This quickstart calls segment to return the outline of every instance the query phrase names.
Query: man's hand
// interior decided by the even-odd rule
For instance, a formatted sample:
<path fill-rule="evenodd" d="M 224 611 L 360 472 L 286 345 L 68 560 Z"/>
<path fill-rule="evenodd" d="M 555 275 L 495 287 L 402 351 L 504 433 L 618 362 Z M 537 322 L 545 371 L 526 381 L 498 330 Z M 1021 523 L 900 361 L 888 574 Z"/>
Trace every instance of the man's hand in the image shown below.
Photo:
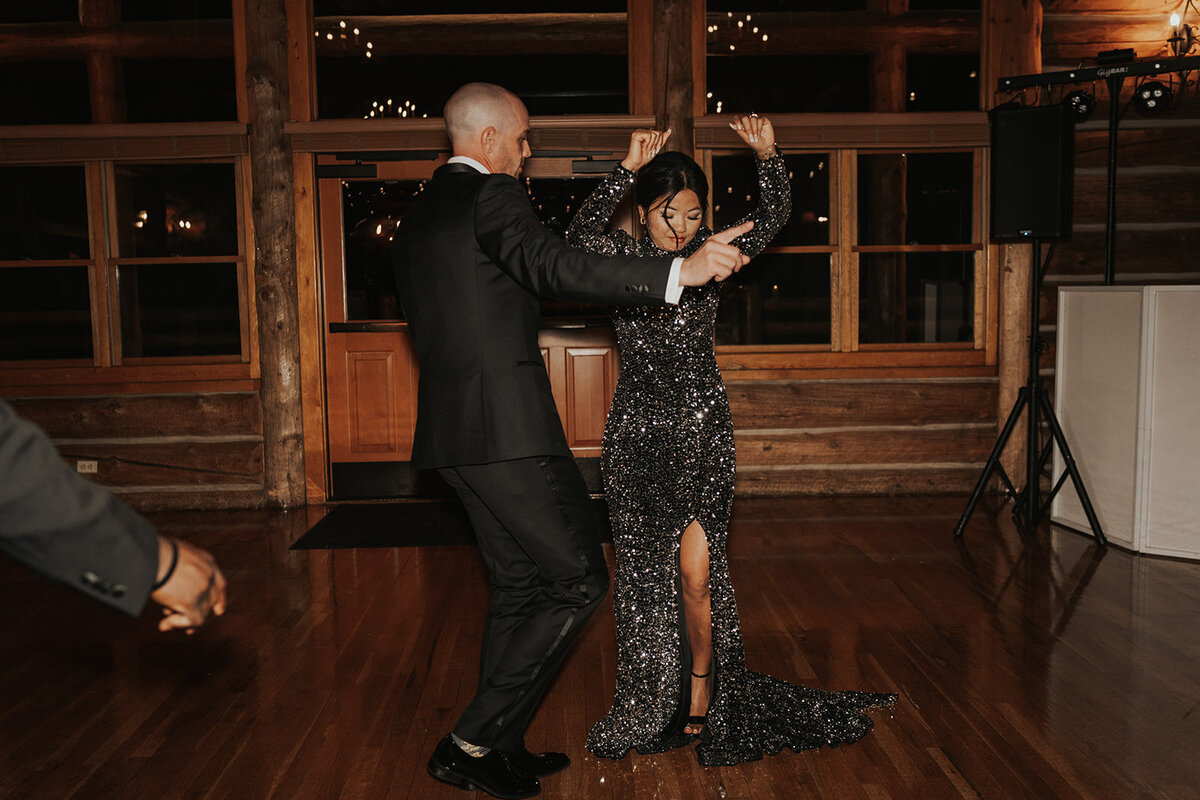
<path fill-rule="evenodd" d="M 151 599 L 163 606 L 163 619 L 159 621 L 159 630 L 186 629 L 189 634 L 206 620 L 210 612 L 219 616 L 225 612 L 226 600 L 225 592 L 226 580 L 211 554 L 184 541 L 175 539 L 178 555 L 174 570 L 165 584 L 151 594 Z M 171 541 L 159 536 L 159 580 L 169 567 L 171 556 Z"/>
<path fill-rule="evenodd" d="M 629 150 L 626 157 L 622 160 L 621 165 L 631 172 L 637 172 L 658 154 L 671 134 L 671 130 L 661 131 L 646 129 L 638 129 L 632 132 Z"/>
<path fill-rule="evenodd" d="M 755 226 L 752 220 L 716 234 L 711 235 L 693 255 L 685 259 L 680 270 L 679 279 L 682 286 L 701 286 L 712 280 L 723 281 L 751 260 L 735 246 L 728 242 L 750 231 Z"/>

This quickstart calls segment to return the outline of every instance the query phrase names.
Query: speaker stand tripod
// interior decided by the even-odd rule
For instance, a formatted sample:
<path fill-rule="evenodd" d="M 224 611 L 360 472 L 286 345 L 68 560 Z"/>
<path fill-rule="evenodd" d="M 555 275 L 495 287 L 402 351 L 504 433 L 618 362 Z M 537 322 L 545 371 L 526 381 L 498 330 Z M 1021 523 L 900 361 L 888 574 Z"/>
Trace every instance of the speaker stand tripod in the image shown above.
<path fill-rule="evenodd" d="M 1034 237 L 1031 269 L 1030 326 L 1027 383 L 1019 389 L 1018 396 L 986 463 L 963 514 L 954 531 L 955 538 L 961 538 L 977 504 L 993 475 L 997 473 L 1014 505 L 1013 518 L 1023 531 L 1032 532 L 1047 515 L 1054 497 L 1070 477 L 1090 526 L 1093 538 L 1100 547 L 1107 547 L 1107 542 L 1060 424 L 1039 375 L 1039 356 L 1044 346 L 1039 331 L 1039 302 L 1044 266 L 1041 261 L 1040 241 Z M 1000 461 L 1000 457 L 1023 411 L 1027 411 L 1025 486 L 1018 491 Z M 1043 500 L 1040 485 L 1041 476 L 1049 474 L 1046 465 L 1056 444 L 1066 467 Z M 1044 417 L 1051 434 L 1043 446 L 1041 440 L 1041 421 Z"/>

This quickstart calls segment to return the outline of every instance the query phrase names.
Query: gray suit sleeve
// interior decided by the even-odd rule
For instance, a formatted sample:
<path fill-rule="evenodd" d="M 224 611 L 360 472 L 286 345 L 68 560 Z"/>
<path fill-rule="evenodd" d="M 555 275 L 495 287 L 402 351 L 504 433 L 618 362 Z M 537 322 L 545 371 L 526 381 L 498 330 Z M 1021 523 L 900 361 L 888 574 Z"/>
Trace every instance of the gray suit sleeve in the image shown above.
<path fill-rule="evenodd" d="M 73 472 L 44 433 L 33 424 L 18 417 L 9 405 L 0 399 L 0 550 L 49 578 L 67 584 L 108 605 L 135 617 L 141 612 L 156 576 L 158 561 L 158 534 L 152 525 L 108 491 Z"/>

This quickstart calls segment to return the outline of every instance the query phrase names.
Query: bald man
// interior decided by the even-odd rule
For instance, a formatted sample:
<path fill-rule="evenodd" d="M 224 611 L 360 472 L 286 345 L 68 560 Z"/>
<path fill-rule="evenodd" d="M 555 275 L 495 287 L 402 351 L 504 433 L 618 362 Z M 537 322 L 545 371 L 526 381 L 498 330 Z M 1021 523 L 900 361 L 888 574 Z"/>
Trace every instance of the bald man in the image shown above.
<path fill-rule="evenodd" d="M 429 761 L 429 771 L 436 779 L 503 798 L 528 798 L 540 792 L 540 780 L 569 766 L 563 753 L 529 753 L 523 733 L 568 648 L 604 596 L 609 580 L 587 489 L 566 442 L 538 343 L 541 297 L 616 305 L 677 303 L 683 288 L 726 278 L 748 261 L 728 240 L 749 230 L 752 222 L 710 239 L 690 258 L 601 257 L 571 248 L 542 226 L 518 177 L 530 150 L 528 113 L 519 98 L 499 86 L 474 82 L 457 90 L 443 110 L 454 156 L 434 174 L 396 232 L 393 253 L 397 284 L 420 365 L 417 420 L 412 460 L 418 467 L 433 468 L 454 488 L 470 516 L 492 586 L 475 695 Z"/>

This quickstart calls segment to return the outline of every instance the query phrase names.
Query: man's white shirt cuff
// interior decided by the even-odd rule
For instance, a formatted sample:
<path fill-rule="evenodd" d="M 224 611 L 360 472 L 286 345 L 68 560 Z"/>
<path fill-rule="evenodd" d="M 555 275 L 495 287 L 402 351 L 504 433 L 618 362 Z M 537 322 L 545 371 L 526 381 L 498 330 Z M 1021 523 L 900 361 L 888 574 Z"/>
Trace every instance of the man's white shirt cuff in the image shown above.
<path fill-rule="evenodd" d="M 678 304 L 684 287 L 680 283 L 679 276 L 684 259 L 680 256 L 673 259 L 666 287 L 665 299 L 668 304 Z"/>

